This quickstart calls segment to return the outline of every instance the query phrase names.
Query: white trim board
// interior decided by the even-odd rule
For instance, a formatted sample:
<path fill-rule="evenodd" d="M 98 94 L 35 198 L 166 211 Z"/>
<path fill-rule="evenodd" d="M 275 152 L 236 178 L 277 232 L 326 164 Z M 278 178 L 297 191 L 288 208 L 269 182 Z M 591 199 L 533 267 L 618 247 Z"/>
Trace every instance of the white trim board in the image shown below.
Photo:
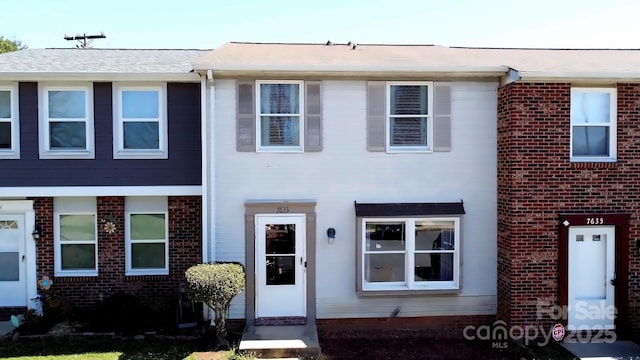
<path fill-rule="evenodd" d="M 84 186 L 76 187 L 72 186 L 66 187 L 4 187 L 0 188 L 0 197 L 45 197 L 68 196 L 202 196 L 202 186 L 198 185 L 193 186 L 120 186 L 116 187 L 104 186 Z"/>

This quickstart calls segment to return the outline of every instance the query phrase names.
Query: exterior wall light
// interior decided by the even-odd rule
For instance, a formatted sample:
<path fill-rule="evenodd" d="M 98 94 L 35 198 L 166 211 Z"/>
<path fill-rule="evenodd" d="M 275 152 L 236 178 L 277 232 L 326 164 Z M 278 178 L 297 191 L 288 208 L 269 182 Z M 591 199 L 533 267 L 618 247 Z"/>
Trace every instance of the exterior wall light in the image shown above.
<path fill-rule="evenodd" d="M 36 224 L 34 227 L 34 229 L 31 235 L 32 235 L 33 239 L 36 240 L 40 239 L 41 235 L 41 228 L 40 226 Z"/>
<path fill-rule="evenodd" d="M 328 228 L 327 231 L 327 236 L 328 242 L 329 244 L 333 244 L 335 240 L 336 232 L 337 231 L 333 228 Z"/>

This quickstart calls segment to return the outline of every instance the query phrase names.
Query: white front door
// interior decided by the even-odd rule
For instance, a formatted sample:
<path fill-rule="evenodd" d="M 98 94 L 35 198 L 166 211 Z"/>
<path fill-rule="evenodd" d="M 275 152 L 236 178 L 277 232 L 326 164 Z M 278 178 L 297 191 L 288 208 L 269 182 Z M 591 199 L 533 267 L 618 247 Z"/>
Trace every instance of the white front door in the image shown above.
<path fill-rule="evenodd" d="M 305 215 L 292 215 L 271 216 L 256 215 L 256 317 L 306 317 L 306 260 L 305 256 L 306 228 Z"/>
<path fill-rule="evenodd" d="M 584 330 L 613 329 L 615 316 L 614 293 L 615 271 L 615 226 L 589 226 L 585 227 L 569 227 L 568 266 L 568 330 Z"/>
<path fill-rule="evenodd" d="M 22 214 L 0 214 L 0 306 L 27 306 L 25 247 L 25 216 Z"/>

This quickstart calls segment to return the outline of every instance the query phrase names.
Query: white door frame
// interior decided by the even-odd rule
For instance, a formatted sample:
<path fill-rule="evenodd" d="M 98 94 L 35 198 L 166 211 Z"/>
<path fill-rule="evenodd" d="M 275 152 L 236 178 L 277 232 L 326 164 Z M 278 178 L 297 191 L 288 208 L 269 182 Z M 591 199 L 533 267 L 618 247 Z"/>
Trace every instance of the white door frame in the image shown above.
<path fill-rule="evenodd" d="M 35 241 L 32 236 L 33 229 L 35 228 L 35 212 L 33 208 L 33 200 L 0 200 L 0 214 L 16 214 L 24 216 L 24 224 L 23 229 L 24 233 L 25 269 L 26 282 L 25 280 L 26 292 L 26 297 L 24 306 L 31 309 L 37 309 L 37 300 L 31 300 L 37 298 L 36 251 L 36 246 Z"/>
<path fill-rule="evenodd" d="M 307 297 L 306 244 L 306 214 L 256 214 L 255 219 L 255 247 L 256 251 L 255 262 L 256 275 L 255 280 L 255 313 L 257 318 L 272 317 L 307 317 Z M 268 224 L 296 224 L 295 239 L 295 252 L 293 265 L 295 274 L 295 285 L 275 285 L 269 286 L 265 285 L 267 273 L 263 270 L 266 266 L 264 237 L 265 233 L 264 226 Z M 281 293 L 274 302 L 270 303 L 267 297 L 274 297 L 276 290 Z M 287 301 L 281 301 L 286 297 Z"/>
<path fill-rule="evenodd" d="M 614 225 L 604 225 L 602 226 L 571 226 L 568 231 L 568 300 L 568 330 L 584 330 L 615 329 L 615 305 L 616 253 L 616 230 Z M 579 300 L 579 291 L 585 292 Z M 580 236 L 581 240 L 577 240 L 576 236 Z"/>

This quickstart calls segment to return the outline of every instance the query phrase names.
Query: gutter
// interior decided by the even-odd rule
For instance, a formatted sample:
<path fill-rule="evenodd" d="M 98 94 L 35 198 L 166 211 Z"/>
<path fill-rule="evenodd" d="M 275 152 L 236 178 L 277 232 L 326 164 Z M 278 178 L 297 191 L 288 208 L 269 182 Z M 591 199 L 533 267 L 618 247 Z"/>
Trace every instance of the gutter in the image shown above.
<path fill-rule="evenodd" d="M 200 80 L 199 76 L 196 72 L 164 73 L 103 73 L 81 72 L 0 72 L 0 80 L 19 81 L 32 81 L 36 82 L 43 81 L 57 81 L 80 80 L 97 82 L 104 81 L 156 81 L 195 82 Z"/>

